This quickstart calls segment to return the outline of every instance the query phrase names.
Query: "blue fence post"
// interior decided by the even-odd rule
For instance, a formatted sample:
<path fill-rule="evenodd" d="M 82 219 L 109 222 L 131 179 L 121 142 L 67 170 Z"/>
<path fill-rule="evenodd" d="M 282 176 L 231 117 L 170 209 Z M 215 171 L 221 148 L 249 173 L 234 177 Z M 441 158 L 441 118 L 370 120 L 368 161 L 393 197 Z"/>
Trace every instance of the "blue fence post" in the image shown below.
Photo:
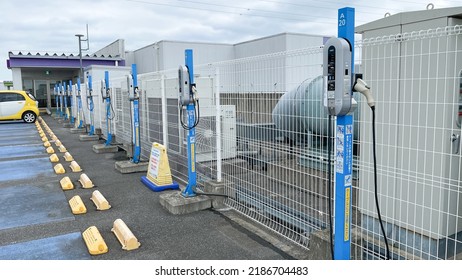
<path fill-rule="evenodd" d="M 337 116 L 336 133 L 336 141 L 335 150 L 336 164 L 335 168 L 336 172 L 335 177 L 335 203 L 334 256 L 336 260 L 350 260 L 351 242 L 352 201 L 352 177 L 353 155 L 353 115 L 351 115 Z M 354 75 L 354 20 L 355 12 L 354 8 L 346 7 L 338 10 L 338 37 L 343 38 L 349 41 L 352 50 L 351 69 L 351 75 Z"/>
<path fill-rule="evenodd" d="M 134 145 L 132 163 L 139 163 L 140 159 L 141 152 L 140 135 L 139 110 L 139 91 L 137 77 L 137 69 L 136 64 L 132 64 L 132 68 L 133 90 L 133 97 L 131 101 L 133 108 L 133 139 L 132 144 Z"/>
<path fill-rule="evenodd" d="M 187 145 L 188 167 L 188 183 L 185 189 L 182 194 L 185 197 L 192 197 L 196 195 L 195 191 L 197 178 L 195 166 L 195 161 L 196 157 L 195 152 L 195 130 L 194 126 L 195 122 L 195 106 L 194 102 L 190 102 L 186 107 L 188 123 L 189 131 L 188 129 Z M 194 75 L 193 54 L 193 50 L 187 49 L 185 52 L 185 64 L 188 69 L 189 77 L 191 86 L 194 85 Z"/>

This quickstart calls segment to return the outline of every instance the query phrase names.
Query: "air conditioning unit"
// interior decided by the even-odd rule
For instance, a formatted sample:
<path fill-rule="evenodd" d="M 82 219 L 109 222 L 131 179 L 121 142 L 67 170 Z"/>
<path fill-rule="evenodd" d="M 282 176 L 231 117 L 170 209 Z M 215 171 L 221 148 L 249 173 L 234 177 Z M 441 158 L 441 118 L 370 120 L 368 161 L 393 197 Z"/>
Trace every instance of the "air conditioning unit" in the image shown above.
<path fill-rule="evenodd" d="M 216 146 L 217 142 L 216 123 L 216 107 L 212 106 L 200 107 L 200 120 L 196 128 L 195 147 L 196 151 L 196 162 L 200 162 L 213 161 L 217 159 L 217 150 Z M 221 149 L 222 159 L 228 159 L 236 157 L 237 153 L 236 136 L 236 113 L 234 105 L 221 105 Z"/>

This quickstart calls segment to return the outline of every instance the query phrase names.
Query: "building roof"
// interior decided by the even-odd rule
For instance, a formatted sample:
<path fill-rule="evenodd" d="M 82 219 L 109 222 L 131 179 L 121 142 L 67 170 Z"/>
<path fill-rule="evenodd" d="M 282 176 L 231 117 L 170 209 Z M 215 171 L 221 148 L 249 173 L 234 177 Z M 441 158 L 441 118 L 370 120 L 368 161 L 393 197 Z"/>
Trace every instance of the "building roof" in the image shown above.
<path fill-rule="evenodd" d="M 41 53 L 39 52 L 33 53 L 26 51 L 11 51 L 10 50 L 9 55 L 10 58 L 15 57 L 23 57 L 44 58 L 48 59 L 52 58 L 63 59 L 63 58 L 68 59 L 79 59 L 79 54 L 53 53 L 47 53 L 49 52 Z M 107 55 L 106 57 L 103 55 L 99 55 L 93 54 L 91 55 L 87 54 L 82 56 L 82 58 L 89 59 L 99 59 L 119 60 L 123 59 L 119 56 L 115 56 Z"/>
<path fill-rule="evenodd" d="M 79 55 L 69 54 L 61 53 L 63 54 L 53 53 L 35 53 L 18 51 L 18 52 L 9 51 L 9 58 L 7 61 L 7 67 L 10 69 L 16 67 L 31 67 L 35 68 L 39 67 L 56 68 L 80 68 L 80 59 Z M 108 66 L 118 64 L 116 65 L 125 66 L 125 61 L 119 56 L 115 57 L 100 55 L 87 55 L 82 55 L 82 66 L 86 67 L 90 65 L 106 65 Z"/>
<path fill-rule="evenodd" d="M 419 11 L 406 12 L 400 13 L 393 15 L 362 25 L 356 27 L 355 30 L 356 33 L 363 33 L 366 31 L 388 27 L 392 26 L 401 25 L 418 22 L 430 20 L 431 19 L 452 17 L 457 18 L 462 18 L 462 7 L 450 7 L 452 8 L 435 9 L 431 9 Z"/>

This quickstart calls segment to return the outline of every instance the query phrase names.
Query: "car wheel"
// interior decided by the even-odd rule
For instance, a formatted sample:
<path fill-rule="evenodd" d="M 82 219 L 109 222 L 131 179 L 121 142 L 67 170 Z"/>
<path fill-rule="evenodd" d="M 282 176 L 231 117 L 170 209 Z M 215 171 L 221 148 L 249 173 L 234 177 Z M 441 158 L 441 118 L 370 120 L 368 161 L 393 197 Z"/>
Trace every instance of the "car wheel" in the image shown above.
<path fill-rule="evenodd" d="M 36 120 L 36 114 L 34 112 L 28 111 L 29 112 L 25 112 L 22 117 L 23 121 L 27 123 L 34 123 Z"/>

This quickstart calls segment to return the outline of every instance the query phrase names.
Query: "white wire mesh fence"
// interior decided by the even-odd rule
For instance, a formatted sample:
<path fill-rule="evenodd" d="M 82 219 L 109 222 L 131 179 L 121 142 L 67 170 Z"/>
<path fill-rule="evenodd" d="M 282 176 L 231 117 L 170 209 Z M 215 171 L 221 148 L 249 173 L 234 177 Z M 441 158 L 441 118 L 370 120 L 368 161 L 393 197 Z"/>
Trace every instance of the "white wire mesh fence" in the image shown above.
<path fill-rule="evenodd" d="M 308 248 L 311 233 L 329 228 L 327 172 L 327 134 L 328 120 L 322 104 L 323 87 L 322 74 L 322 47 L 311 48 L 195 66 L 196 81 L 200 102 L 200 121 L 196 130 L 197 169 L 200 182 L 207 180 L 223 180 L 228 197 L 226 204 L 291 241 Z M 395 259 L 452 259 L 462 251 L 462 222 L 461 157 L 460 146 L 462 99 L 462 39 L 460 26 L 364 40 L 356 43 L 357 50 L 356 72 L 363 73 L 365 81 L 369 84 L 376 99 L 376 118 L 378 171 L 378 196 L 387 235 Z M 187 180 L 186 133 L 181 126 L 182 114 L 178 107 L 178 69 L 139 75 L 142 160 L 148 159 L 152 142 L 160 142 L 167 146 L 172 174 L 180 181 Z M 353 227 L 357 229 L 353 242 L 352 258 L 360 259 L 384 258 L 385 251 L 376 212 L 372 155 L 371 113 L 361 96 L 354 94 L 359 106 L 355 114 L 353 205 Z M 129 100 L 130 80 L 127 76 L 110 80 L 114 115 L 112 122 L 116 142 L 124 144 L 130 155 L 132 138 L 131 107 Z M 95 126 L 101 128 L 103 135 L 107 134 L 104 105 L 100 97 L 95 99 Z M 99 91 L 98 82 L 93 85 L 94 93 Z M 82 97 L 85 108 L 87 99 Z M 90 117 L 85 109 L 87 122 Z"/>
<path fill-rule="evenodd" d="M 373 90 L 377 101 L 377 135 L 379 200 L 390 243 L 396 252 L 411 258 L 434 259 L 448 259 L 461 252 L 462 240 L 461 231 L 462 227 L 461 174 L 460 135 L 461 101 L 460 72 L 462 68 L 462 39 L 460 26 L 456 26 L 364 40 L 361 45 L 362 53 L 362 72 Z M 380 234 L 374 202 L 370 123 L 371 119 L 366 107 L 362 106 L 363 111 L 360 122 L 359 201 L 358 205 L 361 215 L 361 226 L 364 237 L 380 239 Z M 369 240 L 364 243 L 369 258 L 378 255 L 377 241 Z"/>

